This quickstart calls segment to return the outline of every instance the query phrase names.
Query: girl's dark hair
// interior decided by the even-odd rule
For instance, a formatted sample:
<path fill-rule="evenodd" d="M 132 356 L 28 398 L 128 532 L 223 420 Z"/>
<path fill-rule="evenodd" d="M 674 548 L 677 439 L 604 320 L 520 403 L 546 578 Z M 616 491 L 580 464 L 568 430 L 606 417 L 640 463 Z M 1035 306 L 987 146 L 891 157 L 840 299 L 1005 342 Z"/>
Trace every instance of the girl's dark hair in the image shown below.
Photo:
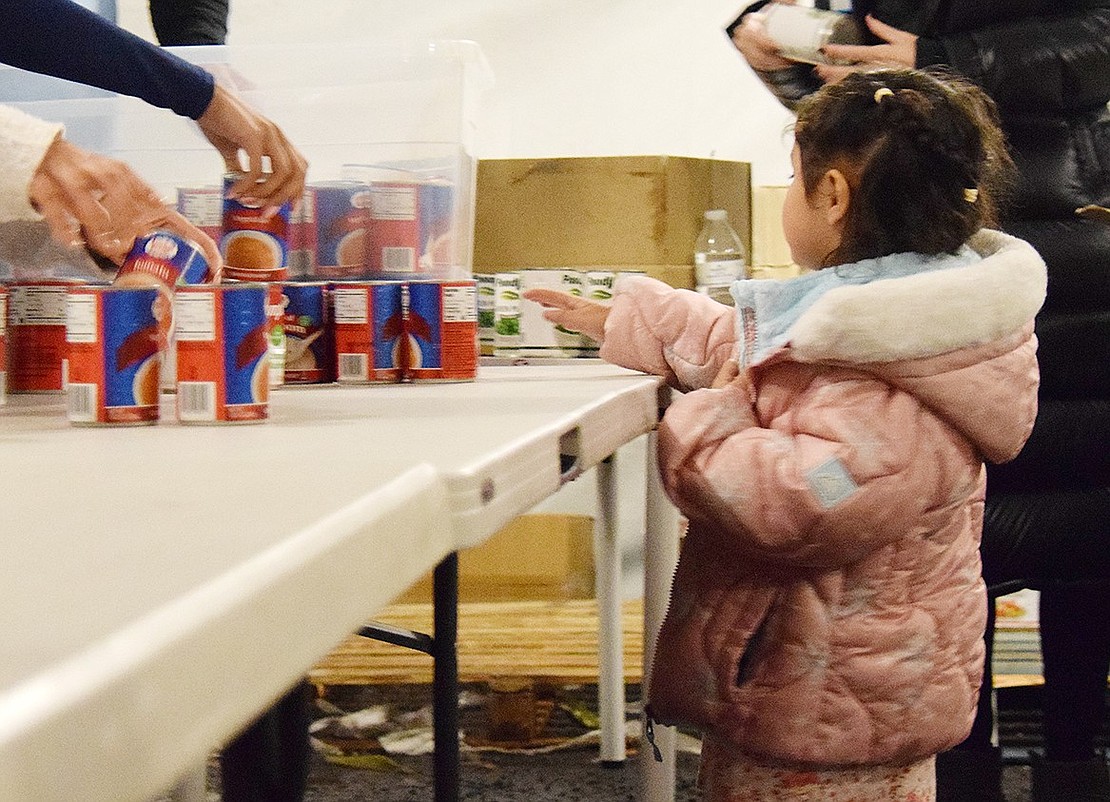
<path fill-rule="evenodd" d="M 852 191 L 840 248 L 826 258 L 826 264 L 841 264 L 908 251 L 931 255 L 956 251 L 979 228 L 997 226 L 998 209 L 1015 180 L 1015 166 L 1007 150 L 994 102 L 977 86 L 955 77 L 909 69 L 887 69 L 854 73 L 806 98 L 798 107 L 794 132 L 800 155 L 802 178 L 808 196 L 828 169 L 836 168 L 845 175 Z"/>

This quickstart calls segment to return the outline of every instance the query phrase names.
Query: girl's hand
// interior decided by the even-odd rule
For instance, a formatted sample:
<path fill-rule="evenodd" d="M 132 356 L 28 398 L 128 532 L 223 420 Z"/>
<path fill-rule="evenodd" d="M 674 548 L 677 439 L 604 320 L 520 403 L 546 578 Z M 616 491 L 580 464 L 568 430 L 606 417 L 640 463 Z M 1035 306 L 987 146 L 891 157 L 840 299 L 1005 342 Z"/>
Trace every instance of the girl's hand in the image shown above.
<path fill-rule="evenodd" d="M 524 299 L 538 303 L 545 308 L 543 315 L 545 319 L 572 331 L 578 331 L 600 343 L 604 336 L 604 329 L 610 308 L 602 304 L 556 290 L 535 288 L 524 291 L 522 295 Z"/>
<path fill-rule="evenodd" d="M 218 276 L 221 268 L 220 254 L 214 242 L 198 228 L 164 203 L 153 189 L 125 163 L 81 148 L 59 137 L 48 148 L 29 185 L 28 196 L 33 206 L 43 215 L 53 238 L 66 247 L 76 247 L 83 244 L 117 264 L 122 264 L 136 239 L 160 228 L 170 230 L 196 242 L 206 254 L 213 275 Z"/>
<path fill-rule="evenodd" d="M 733 31 L 732 42 L 753 69 L 762 72 L 771 72 L 791 68 L 796 63 L 781 57 L 778 45 L 766 33 L 763 15 L 757 11 L 745 16 L 740 26 Z"/>
<path fill-rule="evenodd" d="M 879 67 L 915 67 L 917 36 L 884 23 L 867 14 L 865 21 L 869 30 L 884 43 L 877 45 L 846 45 L 828 44 L 821 50 L 826 57 L 839 61 L 853 62 L 852 66 L 817 64 L 814 71 L 827 83 L 834 83 L 854 71 Z"/>

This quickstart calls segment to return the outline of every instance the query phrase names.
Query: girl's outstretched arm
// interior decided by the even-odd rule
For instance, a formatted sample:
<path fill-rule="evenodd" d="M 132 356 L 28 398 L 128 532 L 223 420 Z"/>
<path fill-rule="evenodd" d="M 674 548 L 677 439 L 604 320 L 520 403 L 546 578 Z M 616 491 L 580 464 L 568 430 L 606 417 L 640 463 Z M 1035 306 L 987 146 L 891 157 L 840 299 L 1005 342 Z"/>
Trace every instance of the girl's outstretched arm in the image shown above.
<path fill-rule="evenodd" d="M 579 331 L 599 343 L 603 342 L 605 323 L 609 314 L 609 308 L 601 304 L 557 290 L 535 288 L 524 291 L 522 295 L 524 299 L 538 303 L 545 308 L 543 315 L 546 320 L 573 331 Z"/>

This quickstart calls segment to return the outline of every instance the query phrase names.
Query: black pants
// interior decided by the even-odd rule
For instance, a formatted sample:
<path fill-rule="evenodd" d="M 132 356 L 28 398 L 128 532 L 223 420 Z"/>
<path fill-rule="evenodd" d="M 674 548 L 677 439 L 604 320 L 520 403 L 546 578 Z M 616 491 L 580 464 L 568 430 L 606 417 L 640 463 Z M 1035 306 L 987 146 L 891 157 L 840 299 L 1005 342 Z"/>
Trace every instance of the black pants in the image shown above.
<path fill-rule="evenodd" d="M 1105 613 L 1110 587 L 1110 488 L 1065 492 L 998 494 L 988 499 L 981 552 L 987 585 L 1016 580 L 1040 591 L 1040 639 L 1045 682 L 1042 699 L 1043 732 L 1046 755 L 1050 760 L 1077 761 L 1091 758 L 1104 716 L 1110 660 L 1110 618 Z M 992 599 L 986 641 L 988 654 L 975 725 L 961 748 L 984 749 L 990 745 L 994 722 L 990 694 L 992 683 L 990 660 L 994 620 Z"/>
<path fill-rule="evenodd" d="M 222 795 L 223 802 L 300 802 L 304 797 L 311 755 L 308 731 L 310 721 L 311 685 L 302 681 L 250 725 L 225 747 L 220 756 Z"/>
<path fill-rule="evenodd" d="M 149 0 L 150 14 L 157 41 L 164 46 L 195 45 L 223 45 L 226 40 L 229 9 L 229 0 Z"/>

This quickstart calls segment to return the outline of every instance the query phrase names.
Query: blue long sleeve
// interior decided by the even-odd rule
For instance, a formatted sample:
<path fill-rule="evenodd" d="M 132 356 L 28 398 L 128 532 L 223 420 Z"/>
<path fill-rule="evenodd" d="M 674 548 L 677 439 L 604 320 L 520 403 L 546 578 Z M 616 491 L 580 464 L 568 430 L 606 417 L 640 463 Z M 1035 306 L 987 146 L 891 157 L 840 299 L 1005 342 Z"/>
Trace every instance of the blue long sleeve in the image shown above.
<path fill-rule="evenodd" d="M 169 109 L 182 116 L 197 120 L 203 113 L 213 97 L 214 79 L 208 72 L 123 29 L 70 0 L 0 0 L 0 62 L 19 68 L 76 82 L 141 99 L 152 105 Z"/>

